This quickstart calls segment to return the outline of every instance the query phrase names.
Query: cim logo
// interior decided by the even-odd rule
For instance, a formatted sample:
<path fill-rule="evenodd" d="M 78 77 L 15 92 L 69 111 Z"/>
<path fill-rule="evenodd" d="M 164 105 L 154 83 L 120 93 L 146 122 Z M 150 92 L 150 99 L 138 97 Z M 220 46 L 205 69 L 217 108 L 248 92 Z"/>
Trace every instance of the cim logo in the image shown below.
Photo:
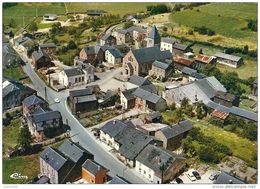
<path fill-rule="evenodd" d="M 10 178 L 17 179 L 28 179 L 28 176 L 24 176 L 19 173 L 14 173 L 10 175 Z"/>

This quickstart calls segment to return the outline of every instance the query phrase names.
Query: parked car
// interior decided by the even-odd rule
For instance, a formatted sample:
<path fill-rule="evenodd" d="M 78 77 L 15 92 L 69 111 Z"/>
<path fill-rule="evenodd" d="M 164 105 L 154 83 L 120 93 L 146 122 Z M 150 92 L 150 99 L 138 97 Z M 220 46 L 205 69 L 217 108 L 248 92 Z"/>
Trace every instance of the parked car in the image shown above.
<path fill-rule="evenodd" d="M 192 174 L 197 178 L 195 179 L 200 180 L 201 178 L 200 174 L 196 171 L 193 171 Z"/>
<path fill-rule="evenodd" d="M 218 172 L 215 172 L 211 173 L 211 174 L 209 178 L 211 181 L 216 180 L 219 174 Z"/>
<path fill-rule="evenodd" d="M 194 176 L 192 172 L 195 170 L 189 170 L 186 174 L 187 177 L 192 181 L 196 181 L 196 177 Z"/>
<path fill-rule="evenodd" d="M 176 179 L 175 179 L 178 184 L 183 184 L 183 180 L 177 177 Z"/>

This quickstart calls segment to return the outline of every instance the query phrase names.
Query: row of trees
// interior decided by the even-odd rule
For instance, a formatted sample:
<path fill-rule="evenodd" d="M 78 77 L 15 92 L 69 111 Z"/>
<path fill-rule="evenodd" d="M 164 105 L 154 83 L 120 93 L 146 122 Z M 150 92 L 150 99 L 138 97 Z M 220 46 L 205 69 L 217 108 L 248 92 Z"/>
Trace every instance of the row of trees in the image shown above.
<path fill-rule="evenodd" d="M 198 156 L 200 160 L 207 162 L 218 163 L 226 156 L 228 155 L 232 155 L 231 150 L 226 146 L 221 144 L 214 139 L 214 138 L 206 136 L 202 133 L 200 129 L 195 127 L 189 133 L 186 139 L 183 140 L 183 147 L 184 153 L 186 153 L 189 157 L 193 157 Z"/>
<path fill-rule="evenodd" d="M 211 30 L 211 29 L 204 26 L 200 26 L 202 27 L 194 27 L 194 31 L 199 33 L 199 34 L 211 36 L 215 35 L 215 31 Z"/>
<path fill-rule="evenodd" d="M 161 14 L 164 13 L 169 12 L 172 10 L 164 4 L 159 4 L 157 5 L 148 5 L 147 7 L 147 11 L 149 11 L 151 15 Z"/>

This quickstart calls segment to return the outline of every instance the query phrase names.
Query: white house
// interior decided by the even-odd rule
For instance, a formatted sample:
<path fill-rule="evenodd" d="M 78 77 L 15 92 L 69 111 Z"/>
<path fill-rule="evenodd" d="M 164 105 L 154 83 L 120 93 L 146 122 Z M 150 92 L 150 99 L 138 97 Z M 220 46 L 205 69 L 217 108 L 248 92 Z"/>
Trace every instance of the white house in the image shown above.
<path fill-rule="evenodd" d="M 107 63 L 113 64 L 113 65 L 122 63 L 122 60 L 123 56 L 119 50 L 115 48 L 110 48 L 112 49 L 107 49 L 105 52 L 105 59 Z"/>
<path fill-rule="evenodd" d="M 161 51 L 170 50 L 171 53 L 173 53 L 173 46 L 175 42 L 177 42 L 175 39 L 171 38 L 162 38 L 161 41 L 160 45 L 160 49 Z"/>
<path fill-rule="evenodd" d="M 79 68 L 70 68 L 64 70 L 59 73 L 59 83 L 65 86 L 65 87 L 76 86 L 89 83 L 93 81 L 94 81 L 94 70 L 90 68 L 91 70 Z"/>
<path fill-rule="evenodd" d="M 53 21 L 57 20 L 57 15 L 55 14 L 46 14 L 43 16 L 43 20 L 46 21 Z"/>

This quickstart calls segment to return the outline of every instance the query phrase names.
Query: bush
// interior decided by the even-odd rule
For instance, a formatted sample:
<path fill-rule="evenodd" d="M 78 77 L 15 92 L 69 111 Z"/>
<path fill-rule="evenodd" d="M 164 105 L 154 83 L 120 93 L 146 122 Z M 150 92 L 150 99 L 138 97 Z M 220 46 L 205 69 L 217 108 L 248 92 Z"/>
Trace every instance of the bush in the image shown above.
<path fill-rule="evenodd" d="M 198 32 L 199 34 L 211 36 L 215 35 L 215 32 L 214 31 L 210 29 L 205 27 L 206 26 L 203 26 L 199 27 L 194 27 L 194 31 Z"/>
<path fill-rule="evenodd" d="M 151 15 L 160 14 L 165 13 L 170 11 L 170 9 L 164 4 L 160 4 L 156 5 L 155 6 L 153 5 L 147 6 L 147 11 L 149 11 Z"/>
<path fill-rule="evenodd" d="M 67 46 L 68 49 L 76 49 L 77 47 L 76 43 L 75 42 L 71 40 L 71 42 L 70 40 Z"/>

